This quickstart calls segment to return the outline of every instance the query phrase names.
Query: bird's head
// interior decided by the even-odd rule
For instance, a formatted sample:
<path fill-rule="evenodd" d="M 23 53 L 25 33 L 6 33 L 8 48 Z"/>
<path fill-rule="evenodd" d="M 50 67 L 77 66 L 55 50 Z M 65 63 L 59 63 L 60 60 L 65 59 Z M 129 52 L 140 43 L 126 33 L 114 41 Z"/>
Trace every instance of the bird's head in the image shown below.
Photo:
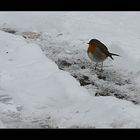
<path fill-rule="evenodd" d="M 92 39 L 86 44 L 92 45 L 97 42 L 100 42 L 96 39 Z"/>

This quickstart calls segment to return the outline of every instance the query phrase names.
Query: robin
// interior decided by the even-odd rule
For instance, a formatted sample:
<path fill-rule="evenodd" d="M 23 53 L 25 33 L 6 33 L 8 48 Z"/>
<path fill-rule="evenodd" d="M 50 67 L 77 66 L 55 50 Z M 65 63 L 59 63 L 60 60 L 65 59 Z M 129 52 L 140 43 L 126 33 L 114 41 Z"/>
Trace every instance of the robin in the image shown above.
<path fill-rule="evenodd" d="M 115 56 L 119 56 L 118 54 L 110 53 L 108 50 L 108 49 L 103 43 L 96 39 L 91 39 L 88 44 L 89 44 L 87 52 L 89 57 L 92 61 L 96 62 L 95 67 L 95 71 L 96 69 L 96 68 L 98 65 L 98 63 L 101 63 L 101 72 L 103 69 L 103 61 L 106 60 L 107 57 L 109 57 L 113 60 L 114 60 L 112 56 L 114 55 Z"/>

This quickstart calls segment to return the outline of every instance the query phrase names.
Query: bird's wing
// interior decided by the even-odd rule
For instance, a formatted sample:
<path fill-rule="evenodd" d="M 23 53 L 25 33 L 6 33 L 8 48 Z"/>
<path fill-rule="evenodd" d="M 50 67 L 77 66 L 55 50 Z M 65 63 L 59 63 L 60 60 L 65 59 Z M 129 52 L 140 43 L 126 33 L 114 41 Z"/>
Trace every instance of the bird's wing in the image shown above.
<path fill-rule="evenodd" d="M 104 44 L 100 42 L 100 43 L 97 44 L 97 45 L 102 51 L 103 52 L 108 56 L 110 54 L 107 48 Z"/>

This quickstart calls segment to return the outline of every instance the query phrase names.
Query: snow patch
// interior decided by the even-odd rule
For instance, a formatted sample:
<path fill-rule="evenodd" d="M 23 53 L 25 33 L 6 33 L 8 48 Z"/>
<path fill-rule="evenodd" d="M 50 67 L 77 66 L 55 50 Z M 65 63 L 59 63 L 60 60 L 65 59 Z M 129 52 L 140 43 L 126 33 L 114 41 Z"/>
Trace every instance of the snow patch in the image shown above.
<path fill-rule="evenodd" d="M 140 113 L 139 109 L 140 97 L 140 72 L 139 63 L 140 57 L 138 44 L 140 44 L 138 27 L 140 22 L 139 13 L 137 12 L 116 12 L 51 12 L 0 12 L 0 30 L 0 42 L 1 46 L 0 57 L 0 127 L 29 127 L 33 128 L 37 127 L 42 128 L 82 128 L 100 128 L 104 127 L 113 128 L 140 128 Z M 97 38 L 106 44 L 111 52 L 120 54 L 120 57 L 114 57 L 114 62 L 109 59 L 105 62 L 104 73 L 99 73 L 98 71 L 94 71 L 94 66 L 87 56 L 86 52 L 87 46 L 87 42 L 92 38 Z"/>

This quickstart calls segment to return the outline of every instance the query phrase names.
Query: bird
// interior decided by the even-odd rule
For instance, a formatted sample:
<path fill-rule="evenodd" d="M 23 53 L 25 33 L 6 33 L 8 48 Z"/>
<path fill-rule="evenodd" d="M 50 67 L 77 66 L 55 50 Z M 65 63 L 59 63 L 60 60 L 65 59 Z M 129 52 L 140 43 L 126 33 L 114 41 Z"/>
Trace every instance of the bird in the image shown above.
<path fill-rule="evenodd" d="M 113 61 L 115 59 L 111 56 L 121 56 L 119 55 L 114 53 L 110 53 L 108 50 L 108 49 L 102 42 L 97 39 L 92 39 L 86 44 L 90 44 L 88 46 L 87 53 L 89 58 L 96 63 L 95 66 L 95 71 L 98 65 L 98 63 L 101 63 L 101 71 L 103 71 L 103 62 L 108 58 L 106 57 L 110 57 Z"/>

